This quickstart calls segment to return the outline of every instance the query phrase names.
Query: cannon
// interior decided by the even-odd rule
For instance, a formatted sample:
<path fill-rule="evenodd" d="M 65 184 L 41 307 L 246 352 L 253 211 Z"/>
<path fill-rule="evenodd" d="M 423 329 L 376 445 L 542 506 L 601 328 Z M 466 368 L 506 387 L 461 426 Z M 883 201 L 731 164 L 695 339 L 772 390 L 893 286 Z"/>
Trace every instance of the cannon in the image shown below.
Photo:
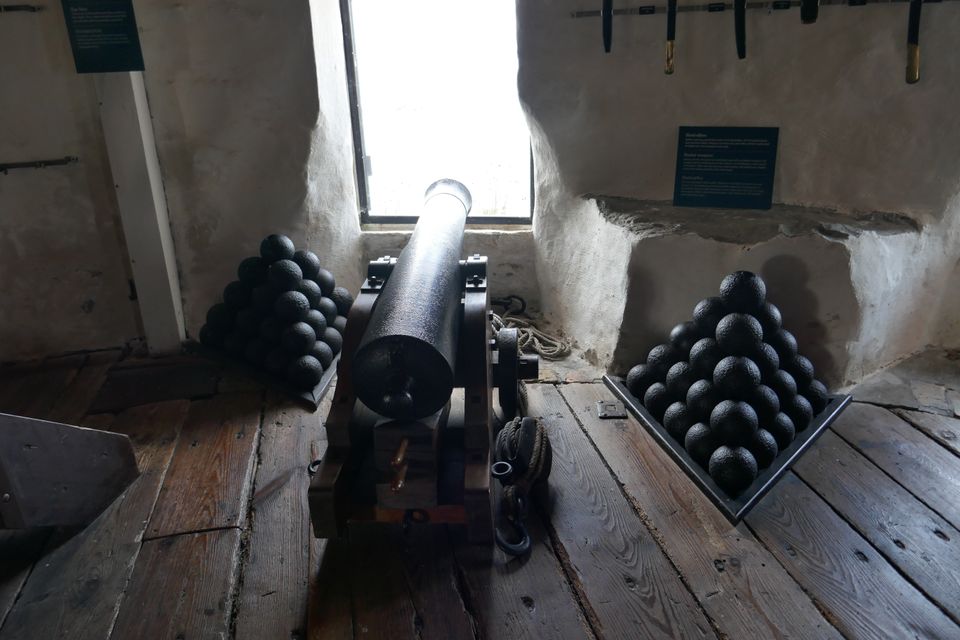
<path fill-rule="evenodd" d="M 521 412 L 520 381 L 538 376 L 538 358 L 520 353 L 516 329 L 492 330 L 486 256 L 474 255 L 462 258 L 463 233 L 472 202 L 468 189 L 454 180 L 440 180 L 427 188 L 423 211 L 408 243 L 397 259 L 386 255 L 369 263 L 366 277 L 347 319 L 335 393 L 325 424 L 328 449 L 309 465 L 310 481 L 308 499 L 314 533 L 319 538 L 339 538 L 350 521 L 465 524 L 470 541 L 484 543 L 494 539 L 490 485 L 491 445 L 501 424 Z"/>

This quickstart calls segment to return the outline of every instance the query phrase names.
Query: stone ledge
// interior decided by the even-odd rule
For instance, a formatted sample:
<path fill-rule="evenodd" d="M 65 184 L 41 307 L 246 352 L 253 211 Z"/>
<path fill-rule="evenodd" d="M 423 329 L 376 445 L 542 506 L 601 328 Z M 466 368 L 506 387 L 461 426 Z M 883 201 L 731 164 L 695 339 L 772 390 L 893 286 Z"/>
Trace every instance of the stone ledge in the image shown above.
<path fill-rule="evenodd" d="M 668 201 L 638 200 L 624 197 L 587 194 L 582 198 L 594 201 L 604 219 L 642 238 L 649 238 L 668 235 L 694 234 L 703 238 L 723 242 L 741 244 L 753 244 L 769 240 L 777 236 L 797 236 L 815 234 L 834 240 L 841 240 L 867 232 L 886 234 L 917 233 L 922 229 L 920 223 L 905 215 L 890 212 L 844 213 L 828 209 L 775 203 L 770 210 L 717 209 L 677 207 Z"/>

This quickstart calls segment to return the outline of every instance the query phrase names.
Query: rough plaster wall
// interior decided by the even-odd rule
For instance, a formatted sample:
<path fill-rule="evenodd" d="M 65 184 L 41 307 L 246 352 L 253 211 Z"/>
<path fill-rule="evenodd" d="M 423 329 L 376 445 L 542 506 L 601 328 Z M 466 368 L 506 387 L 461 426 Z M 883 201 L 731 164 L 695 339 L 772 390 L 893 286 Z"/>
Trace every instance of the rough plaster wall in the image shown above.
<path fill-rule="evenodd" d="M 0 163 L 78 156 L 80 163 L 40 170 L 26 169 L 0 174 L 0 294 L 0 362 L 68 351 L 120 345 L 140 335 L 136 304 L 129 299 L 129 270 L 101 132 L 96 94 L 91 77 L 75 73 L 60 3 L 46 3 L 45 11 L 34 13 L 4 13 L 0 25 Z"/>
<path fill-rule="evenodd" d="M 760 271 L 770 283 L 771 298 L 783 307 L 786 323 L 832 383 L 850 380 L 918 349 L 931 340 L 960 342 L 959 303 L 938 302 L 960 255 L 956 225 L 960 207 L 947 205 L 958 191 L 960 133 L 960 57 L 949 45 L 960 27 L 960 11 L 946 5 L 924 15 L 924 57 L 921 84 L 908 86 L 903 82 L 903 14 L 898 7 L 824 7 L 817 26 L 801 26 L 796 12 L 748 12 L 748 59 L 737 61 L 729 21 L 713 14 L 680 14 L 676 75 L 664 76 L 662 21 L 638 17 L 615 18 L 613 54 L 602 53 L 599 19 L 570 19 L 579 2 L 518 2 L 520 67 L 519 87 L 534 137 L 537 207 L 535 225 L 538 271 L 545 309 L 602 365 L 620 371 L 666 335 L 673 324 L 689 316 L 696 301 L 715 292 L 722 274 L 741 267 Z M 708 240 L 720 214 L 702 209 L 703 227 L 678 236 L 665 232 L 635 235 L 604 220 L 582 194 L 601 193 L 654 201 L 671 199 L 678 125 L 779 125 L 781 138 L 774 197 L 783 202 L 831 212 L 885 211 L 910 216 L 927 227 L 880 234 L 863 225 L 856 235 L 827 237 L 809 231 L 796 235 L 782 229 L 776 237 L 758 243 L 746 227 Z"/>
<path fill-rule="evenodd" d="M 260 238 L 275 232 L 288 234 L 298 246 L 311 248 L 342 283 L 354 289 L 359 283 L 355 254 L 359 230 L 338 4 L 335 0 L 290 0 L 279 10 L 270 4 L 248 0 L 213 0 L 200 3 L 172 3 L 161 0 L 138 0 L 136 6 L 144 51 L 148 91 L 176 249 L 188 333 L 196 337 L 208 307 L 217 299 L 243 257 L 257 254 Z"/>
<path fill-rule="evenodd" d="M 572 19 L 569 12 L 587 7 L 579 0 L 526 0 L 518 3 L 521 97 L 555 149 L 558 177 L 574 194 L 597 193 L 667 201 L 672 195 L 678 124 L 780 126 L 780 147 L 774 196 L 778 202 L 854 210 L 896 211 L 925 219 L 940 218 L 960 176 L 960 82 L 960 57 L 954 45 L 960 26 L 960 11 L 953 3 L 926 6 L 923 17 L 923 62 L 921 83 L 905 85 L 905 15 L 901 5 L 824 6 L 815 25 L 801 25 L 797 10 L 771 12 L 755 10 L 747 12 L 747 59 L 737 60 L 730 14 L 682 13 L 678 19 L 676 74 L 663 74 L 663 17 L 615 17 L 612 54 L 603 54 L 599 18 Z"/>

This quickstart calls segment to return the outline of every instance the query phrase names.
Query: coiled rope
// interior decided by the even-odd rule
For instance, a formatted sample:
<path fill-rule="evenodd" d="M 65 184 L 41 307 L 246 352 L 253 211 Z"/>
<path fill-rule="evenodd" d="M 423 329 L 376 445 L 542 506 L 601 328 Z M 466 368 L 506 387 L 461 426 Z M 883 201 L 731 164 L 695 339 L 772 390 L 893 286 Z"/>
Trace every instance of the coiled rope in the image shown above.
<path fill-rule="evenodd" d="M 528 497 L 531 490 L 536 484 L 547 481 L 552 463 L 552 449 L 543 424 L 539 419 L 517 417 L 506 424 L 497 436 L 494 449 L 495 459 L 494 474 L 503 486 L 500 522 L 509 524 L 514 530 L 517 541 L 509 540 L 498 523 L 495 534 L 498 546 L 506 553 L 517 556 L 526 554 L 530 550 L 531 540 L 525 524 L 528 507 Z"/>
<path fill-rule="evenodd" d="M 524 299 L 515 295 L 509 295 L 504 298 L 492 300 L 492 303 L 505 308 L 503 315 L 493 314 L 492 325 L 495 331 L 505 327 L 518 329 L 518 347 L 525 352 L 534 352 L 547 360 L 559 360 L 568 356 L 571 351 L 571 345 L 569 341 L 560 337 L 542 331 L 528 318 L 520 317 L 526 311 L 526 303 Z M 512 310 L 514 302 L 519 303 L 519 309 Z"/>

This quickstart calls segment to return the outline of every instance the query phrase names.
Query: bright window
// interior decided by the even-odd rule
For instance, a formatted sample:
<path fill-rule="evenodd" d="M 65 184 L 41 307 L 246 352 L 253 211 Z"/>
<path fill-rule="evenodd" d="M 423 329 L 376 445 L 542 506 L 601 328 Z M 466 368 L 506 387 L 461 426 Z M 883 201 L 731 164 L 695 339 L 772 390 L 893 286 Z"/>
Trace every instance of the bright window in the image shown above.
<path fill-rule="evenodd" d="M 531 209 L 531 160 L 529 134 L 517 94 L 517 51 L 515 5 L 513 1 L 419 0 L 412 2 L 385 2 L 381 0 L 343 0 L 349 61 L 351 42 L 349 27 L 352 14 L 352 45 L 355 64 L 351 86 L 358 151 L 358 167 L 365 219 L 373 221 L 396 216 L 417 216 L 422 206 L 422 197 L 426 187 L 439 178 L 454 178 L 467 186 L 473 197 L 472 217 L 513 218 L 528 222 Z"/>

